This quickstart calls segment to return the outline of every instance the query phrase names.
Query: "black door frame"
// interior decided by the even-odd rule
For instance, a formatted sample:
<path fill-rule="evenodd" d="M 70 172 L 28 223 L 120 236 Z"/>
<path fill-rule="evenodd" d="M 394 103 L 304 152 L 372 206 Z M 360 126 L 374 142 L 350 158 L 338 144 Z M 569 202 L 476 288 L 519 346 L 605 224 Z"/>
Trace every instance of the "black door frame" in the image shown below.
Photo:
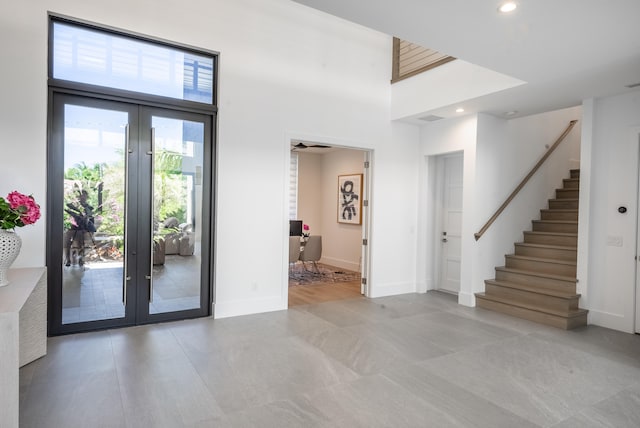
<path fill-rule="evenodd" d="M 143 100 L 104 96 L 89 92 L 51 88 L 49 107 L 49 129 L 47 187 L 47 245 L 46 256 L 48 271 L 48 334 L 55 335 L 207 316 L 212 314 L 213 288 L 213 251 L 215 215 L 214 207 L 215 127 L 215 112 L 167 105 L 145 104 Z M 141 226 L 134 230 L 135 238 L 129 237 L 129 254 L 134 253 L 135 257 L 128 257 L 129 272 L 136 272 L 126 293 L 127 305 L 133 305 L 134 310 L 128 307 L 123 318 L 117 318 L 66 324 L 62 324 L 62 264 L 63 232 L 61 227 L 63 218 L 64 136 L 64 107 L 66 103 L 85 106 L 125 111 L 129 114 L 129 132 L 132 152 L 129 161 L 137 166 L 131 169 L 128 177 L 130 194 L 136 195 L 136 201 L 148 201 L 150 197 L 150 181 L 145 184 L 144 179 L 150 180 L 150 162 L 142 159 L 150 141 L 150 121 L 152 115 L 203 122 L 205 135 L 202 184 L 203 190 L 201 277 L 200 308 L 155 314 L 148 314 L 149 289 L 143 260 L 151 260 L 150 227 Z M 151 213 L 141 203 L 130 203 L 126 214 L 129 219 L 139 219 L 141 224 L 151 224 Z"/>

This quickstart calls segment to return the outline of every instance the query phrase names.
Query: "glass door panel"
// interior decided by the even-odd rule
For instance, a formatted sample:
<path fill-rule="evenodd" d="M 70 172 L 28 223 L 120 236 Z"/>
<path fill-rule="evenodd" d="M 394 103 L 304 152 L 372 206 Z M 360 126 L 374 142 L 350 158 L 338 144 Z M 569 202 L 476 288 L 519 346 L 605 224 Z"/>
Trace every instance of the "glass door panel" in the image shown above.
<path fill-rule="evenodd" d="M 123 303 L 126 175 L 125 160 L 127 138 L 128 112 L 70 104 L 64 104 L 64 154 L 62 204 L 62 224 L 58 225 L 63 230 L 62 249 L 62 324 L 121 318 L 125 317 L 125 307 Z"/>
<path fill-rule="evenodd" d="M 58 334 L 203 316 L 210 314 L 210 285 L 211 217 L 211 190 L 213 157 L 212 136 L 212 117 L 208 115 L 141 106 L 134 104 L 56 93 L 53 97 L 53 109 L 49 150 L 48 190 L 49 200 L 47 264 L 49 289 L 49 334 Z"/>
<path fill-rule="evenodd" d="M 153 147 L 152 175 L 153 272 L 151 280 L 151 296 L 149 304 L 149 314 L 155 314 L 195 309 L 201 308 L 202 260 L 202 206 L 203 196 L 202 175 L 204 158 L 205 122 L 186 120 L 153 115 L 151 119 Z"/>

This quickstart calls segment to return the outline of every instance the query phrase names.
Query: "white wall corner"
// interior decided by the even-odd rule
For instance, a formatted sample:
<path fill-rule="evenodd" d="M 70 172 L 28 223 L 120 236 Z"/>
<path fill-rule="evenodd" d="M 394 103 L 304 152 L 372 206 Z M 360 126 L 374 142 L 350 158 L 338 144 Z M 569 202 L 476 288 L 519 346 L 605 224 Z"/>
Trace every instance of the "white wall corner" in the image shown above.
<path fill-rule="evenodd" d="M 435 289 L 435 284 L 433 280 L 428 279 L 424 281 L 420 281 L 416 283 L 416 292 L 421 293 L 426 293 L 427 291 Z"/>
<path fill-rule="evenodd" d="M 588 265 L 589 267 L 589 235 L 590 225 L 591 175 L 593 142 L 595 111 L 595 103 L 594 99 L 583 100 L 582 109 L 580 159 L 579 167 L 580 169 L 580 175 L 578 233 L 577 264 L 577 277 L 576 292 L 581 294 L 580 307 L 589 309 Z"/>

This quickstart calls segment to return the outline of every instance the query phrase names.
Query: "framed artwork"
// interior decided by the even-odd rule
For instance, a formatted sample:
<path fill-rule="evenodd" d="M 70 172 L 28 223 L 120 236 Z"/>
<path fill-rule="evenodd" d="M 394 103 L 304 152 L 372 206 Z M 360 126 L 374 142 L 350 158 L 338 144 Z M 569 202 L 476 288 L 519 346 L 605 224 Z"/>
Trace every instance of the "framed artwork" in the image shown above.
<path fill-rule="evenodd" d="M 362 188 L 363 174 L 352 174 L 348 175 L 338 175 L 338 190 L 337 213 L 338 223 L 354 224 L 358 225 L 362 223 Z"/>

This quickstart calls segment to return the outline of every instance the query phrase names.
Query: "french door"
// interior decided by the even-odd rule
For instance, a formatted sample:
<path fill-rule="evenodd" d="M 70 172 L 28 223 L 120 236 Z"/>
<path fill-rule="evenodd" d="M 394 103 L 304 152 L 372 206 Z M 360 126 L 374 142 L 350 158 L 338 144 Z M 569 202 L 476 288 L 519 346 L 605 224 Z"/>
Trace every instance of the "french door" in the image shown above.
<path fill-rule="evenodd" d="M 49 288 L 49 334 L 58 334 L 203 316 L 211 313 L 211 255 L 212 227 L 211 192 L 213 156 L 212 115 L 160 108 L 54 92 L 52 99 L 52 117 L 49 148 L 48 223 L 47 257 Z"/>

